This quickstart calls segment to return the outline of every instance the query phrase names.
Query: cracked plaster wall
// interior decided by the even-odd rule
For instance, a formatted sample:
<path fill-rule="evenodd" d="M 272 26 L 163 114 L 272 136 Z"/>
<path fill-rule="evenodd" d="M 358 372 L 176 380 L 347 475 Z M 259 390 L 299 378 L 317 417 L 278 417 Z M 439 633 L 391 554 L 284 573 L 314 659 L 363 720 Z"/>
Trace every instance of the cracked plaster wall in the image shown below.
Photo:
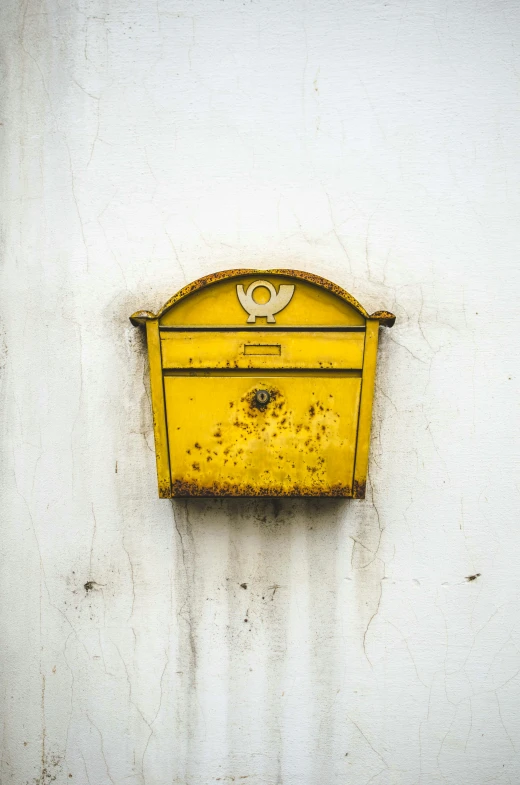
<path fill-rule="evenodd" d="M 372 0 L 169 0 L 5 0 L 2 9 L 2 378 L 2 551 L 0 628 L 2 722 L 1 785 L 200 785 L 235 782 L 250 785 L 516 785 L 520 778 L 520 590 L 518 504 L 518 346 L 519 6 L 511 1 Z M 157 498 L 145 345 L 127 316 L 139 307 L 157 308 L 182 285 L 206 273 L 235 266 L 294 267 L 319 273 L 349 289 L 370 311 L 385 307 L 397 313 L 396 327 L 382 332 L 367 501 L 162 501 Z"/>

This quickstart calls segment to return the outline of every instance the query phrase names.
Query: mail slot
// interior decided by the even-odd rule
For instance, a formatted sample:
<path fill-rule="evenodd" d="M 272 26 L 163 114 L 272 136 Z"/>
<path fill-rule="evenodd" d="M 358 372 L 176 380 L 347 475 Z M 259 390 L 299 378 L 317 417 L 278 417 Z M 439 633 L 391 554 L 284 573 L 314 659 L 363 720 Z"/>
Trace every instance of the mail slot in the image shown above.
<path fill-rule="evenodd" d="M 241 270 L 226 271 L 201 278 L 174 295 L 156 314 L 141 310 L 131 316 L 132 325 L 146 325 L 159 492 L 161 498 L 196 496 L 330 496 L 364 498 L 367 468 L 379 325 L 392 326 L 396 317 L 383 310 L 370 315 L 350 294 L 333 283 L 312 274 L 290 270 Z"/>

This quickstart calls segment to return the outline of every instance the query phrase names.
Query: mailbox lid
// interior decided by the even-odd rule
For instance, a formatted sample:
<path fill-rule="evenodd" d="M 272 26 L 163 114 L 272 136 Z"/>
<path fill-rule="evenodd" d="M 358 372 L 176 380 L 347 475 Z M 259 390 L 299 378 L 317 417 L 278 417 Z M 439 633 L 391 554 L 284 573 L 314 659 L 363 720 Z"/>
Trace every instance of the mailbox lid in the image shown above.
<path fill-rule="evenodd" d="M 334 289 L 340 287 L 326 288 L 312 281 L 275 271 L 247 271 L 238 271 L 222 280 L 211 278 L 208 282 L 178 299 L 174 298 L 165 305 L 158 316 L 161 326 L 247 326 L 248 314 L 241 303 L 238 289 L 248 291 L 251 286 L 263 281 L 277 290 L 282 286 L 293 288 L 293 293 L 287 305 L 275 314 L 275 325 L 280 326 L 364 326 L 366 313 L 353 297 L 344 293 L 350 300 L 338 295 Z M 269 292 L 263 287 L 259 286 L 252 296 L 260 301 L 269 299 Z M 254 324 L 268 326 L 266 318 L 259 316 Z"/>
<path fill-rule="evenodd" d="M 168 375 L 164 378 L 170 462 L 172 496 L 352 496 L 352 490 L 361 382 L 361 374 L 357 371 L 287 374 L 220 372 L 205 373 L 192 371 L 190 375 Z M 268 390 L 271 400 L 265 408 L 255 405 L 255 391 Z"/>
<path fill-rule="evenodd" d="M 290 331 L 284 328 L 234 330 L 230 328 L 217 331 L 169 327 L 160 328 L 162 363 L 164 369 L 175 368 L 292 368 L 361 369 L 363 364 L 365 328 L 356 326 L 340 328 L 335 327 L 328 330 L 308 329 L 304 331 L 297 328 Z"/>

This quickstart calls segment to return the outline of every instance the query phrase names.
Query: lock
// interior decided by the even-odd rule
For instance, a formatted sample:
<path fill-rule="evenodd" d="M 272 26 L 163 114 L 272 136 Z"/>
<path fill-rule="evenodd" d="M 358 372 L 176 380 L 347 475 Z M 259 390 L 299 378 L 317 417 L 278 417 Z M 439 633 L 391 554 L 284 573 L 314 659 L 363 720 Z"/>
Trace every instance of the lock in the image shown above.
<path fill-rule="evenodd" d="M 270 393 L 266 390 L 257 390 L 255 397 L 257 404 L 261 407 L 265 407 L 269 403 L 270 399 Z"/>
<path fill-rule="evenodd" d="M 331 282 L 312 274 L 291 270 L 259 271 L 243 269 L 217 273 L 194 281 L 172 297 L 156 314 L 140 310 L 130 317 L 133 324 L 146 326 L 159 493 L 160 497 L 190 496 L 337 496 L 363 498 L 365 493 L 379 326 L 392 326 L 396 317 L 384 310 L 369 315 L 352 295 Z"/>

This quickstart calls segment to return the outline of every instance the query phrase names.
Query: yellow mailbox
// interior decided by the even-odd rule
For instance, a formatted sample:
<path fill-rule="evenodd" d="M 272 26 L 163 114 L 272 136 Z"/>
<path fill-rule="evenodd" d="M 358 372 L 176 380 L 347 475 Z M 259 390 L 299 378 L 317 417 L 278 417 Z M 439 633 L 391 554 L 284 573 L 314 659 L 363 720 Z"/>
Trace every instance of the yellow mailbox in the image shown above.
<path fill-rule="evenodd" d="M 369 315 L 353 297 L 338 286 L 318 276 L 299 271 L 238 269 L 212 274 L 193 282 L 174 295 L 157 314 L 142 310 L 131 316 L 132 325 L 146 325 L 159 490 L 160 497 L 197 496 L 330 496 L 364 498 L 366 480 L 379 325 L 392 326 L 396 318 L 385 310 Z"/>

